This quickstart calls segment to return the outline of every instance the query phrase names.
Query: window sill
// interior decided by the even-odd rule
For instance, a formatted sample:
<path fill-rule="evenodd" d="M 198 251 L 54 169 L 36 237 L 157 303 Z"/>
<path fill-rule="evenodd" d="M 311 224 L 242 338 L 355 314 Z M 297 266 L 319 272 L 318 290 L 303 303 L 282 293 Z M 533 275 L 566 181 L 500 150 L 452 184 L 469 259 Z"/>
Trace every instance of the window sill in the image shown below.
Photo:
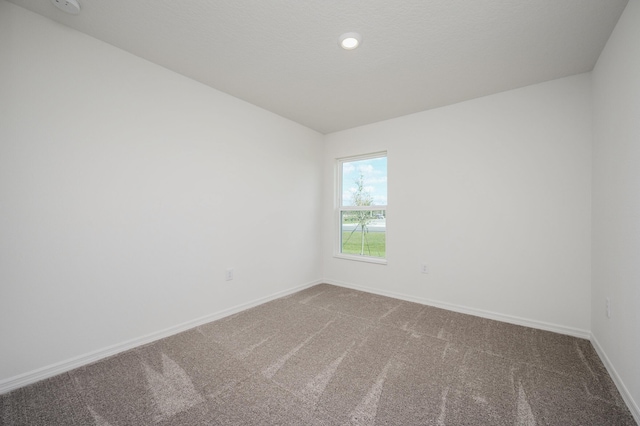
<path fill-rule="evenodd" d="M 347 255 L 339 253 L 334 253 L 333 257 L 339 259 L 356 261 L 370 263 L 386 265 L 388 260 L 385 258 L 379 258 L 364 256 L 351 255 Z"/>

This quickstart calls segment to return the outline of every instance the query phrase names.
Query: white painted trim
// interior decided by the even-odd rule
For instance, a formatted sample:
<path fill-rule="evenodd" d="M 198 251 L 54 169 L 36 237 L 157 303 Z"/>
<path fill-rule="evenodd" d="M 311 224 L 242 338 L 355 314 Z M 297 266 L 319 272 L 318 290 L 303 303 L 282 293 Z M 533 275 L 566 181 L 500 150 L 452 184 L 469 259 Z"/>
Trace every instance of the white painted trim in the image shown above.
<path fill-rule="evenodd" d="M 632 397 L 630 393 L 603 349 L 594 335 L 592 333 L 590 340 L 596 351 L 606 368 L 609 374 L 612 378 L 617 388 L 625 402 L 636 422 L 636 423 L 640 425 L 640 409 L 638 405 Z"/>
<path fill-rule="evenodd" d="M 231 315 L 307 288 L 325 282 L 322 280 L 317 280 L 279 292 L 189 321 L 155 332 L 78 356 L 0 381 L 0 395 L 59 374 L 87 365 L 105 358 L 152 342 Z"/>
<path fill-rule="evenodd" d="M 387 264 L 387 258 L 378 258 L 369 256 L 349 255 L 344 254 L 340 253 L 334 253 L 334 257 L 339 259 L 355 261 L 371 263 L 385 265 Z"/>
<path fill-rule="evenodd" d="M 328 279 L 323 282 L 343 287 L 394 298 L 417 303 L 441 308 L 457 312 L 495 320 L 528 327 L 549 331 L 585 339 L 590 339 L 591 335 L 590 331 L 534 320 L 482 310 L 419 297 L 352 284 Z"/>

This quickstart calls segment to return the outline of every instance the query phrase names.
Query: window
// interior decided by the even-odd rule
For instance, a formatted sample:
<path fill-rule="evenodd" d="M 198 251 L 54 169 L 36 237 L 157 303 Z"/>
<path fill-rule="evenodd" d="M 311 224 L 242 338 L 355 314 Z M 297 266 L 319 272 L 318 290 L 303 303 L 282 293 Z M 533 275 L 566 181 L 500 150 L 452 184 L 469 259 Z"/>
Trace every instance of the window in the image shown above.
<path fill-rule="evenodd" d="M 338 231 L 336 257 L 380 263 L 386 263 L 387 173 L 387 157 L 385 152 L 346 158 L 337 160 L 337 215 Z"/>

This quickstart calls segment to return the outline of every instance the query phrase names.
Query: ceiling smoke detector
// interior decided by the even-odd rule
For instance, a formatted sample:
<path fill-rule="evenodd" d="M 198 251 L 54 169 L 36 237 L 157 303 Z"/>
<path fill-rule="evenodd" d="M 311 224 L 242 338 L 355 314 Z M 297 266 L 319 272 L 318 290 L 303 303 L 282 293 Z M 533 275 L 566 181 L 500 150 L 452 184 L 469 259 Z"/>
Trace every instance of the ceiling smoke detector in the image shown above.
<path fill-rule="evenodd" d="M 80 10 L 80 5 L 77 0 L 51 0 L 54 5 L 61 10 L 67 13 L 75 15 L 79 14 Z"/>

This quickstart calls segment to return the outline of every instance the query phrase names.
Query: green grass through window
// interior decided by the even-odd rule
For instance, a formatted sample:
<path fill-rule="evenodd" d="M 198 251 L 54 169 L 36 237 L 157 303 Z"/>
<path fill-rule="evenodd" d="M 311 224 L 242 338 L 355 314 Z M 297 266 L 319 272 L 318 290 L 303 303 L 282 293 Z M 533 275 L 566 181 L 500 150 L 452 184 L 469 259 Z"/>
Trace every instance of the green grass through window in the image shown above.
<path fill-rule="evenodd" d="M 386 254 L 386 236 L 385 232 L 367 232 L 364 236 L 364 255 L 367 256 L 384 258 Z M 349 254 L 361 255 L 362 247 L 362 231 L 358 230 L 351 235 L 351 231 L 344 231 L 342 237 L 342 253 Z"/>

